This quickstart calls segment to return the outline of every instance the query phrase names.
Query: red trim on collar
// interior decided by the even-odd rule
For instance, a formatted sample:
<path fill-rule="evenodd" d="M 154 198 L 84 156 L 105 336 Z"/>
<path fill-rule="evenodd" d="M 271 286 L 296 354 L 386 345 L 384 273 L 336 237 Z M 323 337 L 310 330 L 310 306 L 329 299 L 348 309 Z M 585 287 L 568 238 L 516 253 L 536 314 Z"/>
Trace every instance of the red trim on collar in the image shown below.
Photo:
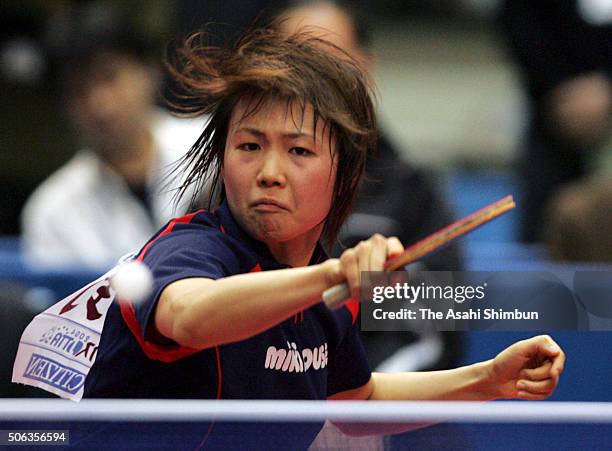
<path fill-rule="evenodd" d="M 165 229 L 152 239 L 148 242 L 138 255 L 137 258 L 138 261 L 142 261 L 145 255 L 154 242 L 155 242 L 160 238 L 167 235 L 173 231 L 175 225 L 181 223 L 190 223 L 195 216 L 205 210 L 199 210 L 195 212 L 178 218 L 176 218 L 169 222 Z"/>

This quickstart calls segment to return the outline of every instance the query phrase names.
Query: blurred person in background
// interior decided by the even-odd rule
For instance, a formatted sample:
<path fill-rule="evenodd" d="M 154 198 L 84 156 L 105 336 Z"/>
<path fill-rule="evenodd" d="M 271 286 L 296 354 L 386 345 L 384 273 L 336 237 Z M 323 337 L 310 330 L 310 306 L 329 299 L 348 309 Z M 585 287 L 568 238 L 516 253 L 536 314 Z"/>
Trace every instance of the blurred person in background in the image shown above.
<path fill-rule="evenodd" d="M 590 246 L 589 230 L 609 230 L 612 220 L 610 205 L 592 215 L 590 211 L 598 210 L 592 201 L 599 198 L 612 196 L 608 183 L 594 183 L 554 199 L 557 192 L 570 182 L 575 182 L 592 172 L 605 148 L 610 146 L 612 129 L 612 2 L 589 0 L 506 0 L 501 10 L 501 21 L 509 47 L 520 70 L 530 102 L 531 116 L 520 168 L 524 188 L 522 238 L 528 242 L 539 241 L 554 242 L 553 255 L 563 258 L 578 259 L 600 259 L 600 255 L 590 257 L 587 252 L 574 252 L 567 247 Z M 557 237 L 567 235 L 571 243 L 559 244 Z M 576 227 L 562 225 L 575 219 Z"/>
<path fill-rule="evenodd" d="M 186 208 L 179 206 L 177 212 L 168 176 L 174 164 L 196 140 L 203 127 L 202 122 L 176 120 L 155 107 L 160 73 L 154 44 L 136 31 L 104 3 L 85 3 L 54 18 L 49 32 L 50 52 L 56 64 L 59 90 L 66 112 L 83 145 L 70 161 L 53 174 L 31 195 L 22 213 L 22 237 L 26 256 L 31 263 L 39 267 L 55 267 L 78 266 L 96 270 L 108 268 L 121 256 L 138 248 L 165 222 Z"/>
<path fill-rule="evenodd" d="M 361 186 L 353 212 L 340 233 L 339 242 L 332 255 L 340 255 L 345 247 L 350 248 L 375 233 L 380 233 L 386 236 L 396 236 L 404 243 L 411 244 L 450 224 L 453 220 L 449 207 L 437 187 L 437 181 L 434 175 L 403 160 L 399 151 L 383 134 L 378 137 L 377 151 L 368 155 L 366 163 L 366 176 Z M 411 332 L 362 332 L 363 342 L 371 365 L 381 371 L 393 372 L 444 369 L 458 365 L 463 344 L 459 332 L 433 332 L 419 336 Z M 368 51 L 369 39 L 367 25 L 359 14 L 334 2 L 321 0 L 291 2 L 285 9 L 278 12 L 280 26 L 289 34 L 299 29 L 306 29 L 335 44 L 362 64 L 364 70 L 371 74 L 375 64 L 375 56 Z M 449 271 L 460 271 L 462 267 L 461 253 L 457 244 L 453 243 L 441 251 L 423 260 L 416 270 Z"/>
<path fill-rule="evenodd" d="M 551 258 L 557 261 L 568 261 L 608 263 L 612 262 L 612 205 L 612 171 L 607 178 L 590 179 L 573 183 L 561 189 L 559 193 L 554 196 L 546 212 L 545 223 L 547 234 L 545 242 Z"/>

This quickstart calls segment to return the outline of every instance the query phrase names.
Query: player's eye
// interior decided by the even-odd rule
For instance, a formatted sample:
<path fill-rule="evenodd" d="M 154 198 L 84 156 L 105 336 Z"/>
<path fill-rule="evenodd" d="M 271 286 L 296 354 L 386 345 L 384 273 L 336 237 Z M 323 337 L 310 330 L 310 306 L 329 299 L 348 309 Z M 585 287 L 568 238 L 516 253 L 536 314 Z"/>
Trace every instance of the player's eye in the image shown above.
<path fill-rule="evenodd" d="M 315 153 L 310 150 L 303 147 L 294 147 L 289 150 L 290 153 L 300 156 L 306 156 L 315 155 L 313 154 Z"/>
<path fill-rule="evenodd" d="M 256 151 L 260 149 L 260 146 L 256 143 L 249 142 L 247 143 L 243 143 L 238 146 L 238 149 L 245 150 L 243 151 L 251 152 Z"/>

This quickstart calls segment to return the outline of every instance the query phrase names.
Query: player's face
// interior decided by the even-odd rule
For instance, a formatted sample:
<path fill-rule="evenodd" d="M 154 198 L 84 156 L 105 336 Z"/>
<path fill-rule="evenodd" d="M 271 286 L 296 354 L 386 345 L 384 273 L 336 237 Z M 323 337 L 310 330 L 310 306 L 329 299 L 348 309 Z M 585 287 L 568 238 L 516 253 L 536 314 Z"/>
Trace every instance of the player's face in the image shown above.
<path fill-rule="evenodd" d="M 336 171 L 335 144 L 329 135 L 329 129 L 322 120 L 317 122 L 315 131 L 313 109 L 309 104 L 304 110 L 296 104 L 287 105 L 287 102 L 276 102 L 260 108 L 256 113 L 245 116 L 247 105 L 242 101 L 235 108 L 231 118 L 226 143 L 222 172 L 228 203 L 233 214 L 242 227 L 253 237 L 266 243 L 272 249 L 278 245 L 313 245 L 320 237 L 326 217 L 331 207 Z"/>

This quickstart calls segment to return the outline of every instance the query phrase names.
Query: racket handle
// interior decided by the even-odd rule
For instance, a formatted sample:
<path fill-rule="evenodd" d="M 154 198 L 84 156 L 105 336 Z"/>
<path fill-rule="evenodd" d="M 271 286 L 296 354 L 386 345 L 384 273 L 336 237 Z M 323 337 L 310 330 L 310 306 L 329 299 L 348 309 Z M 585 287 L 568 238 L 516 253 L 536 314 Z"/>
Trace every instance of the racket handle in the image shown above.
<path fill-rule="evenodd" d="M 350 290 L 347 284 L 343 283 L 332 287 L 324 291 L 322 297 L 323 301 L 330 310 L 336 310 L 342 305 L 344 301 L 350 298 L 351 296 Z"/>

